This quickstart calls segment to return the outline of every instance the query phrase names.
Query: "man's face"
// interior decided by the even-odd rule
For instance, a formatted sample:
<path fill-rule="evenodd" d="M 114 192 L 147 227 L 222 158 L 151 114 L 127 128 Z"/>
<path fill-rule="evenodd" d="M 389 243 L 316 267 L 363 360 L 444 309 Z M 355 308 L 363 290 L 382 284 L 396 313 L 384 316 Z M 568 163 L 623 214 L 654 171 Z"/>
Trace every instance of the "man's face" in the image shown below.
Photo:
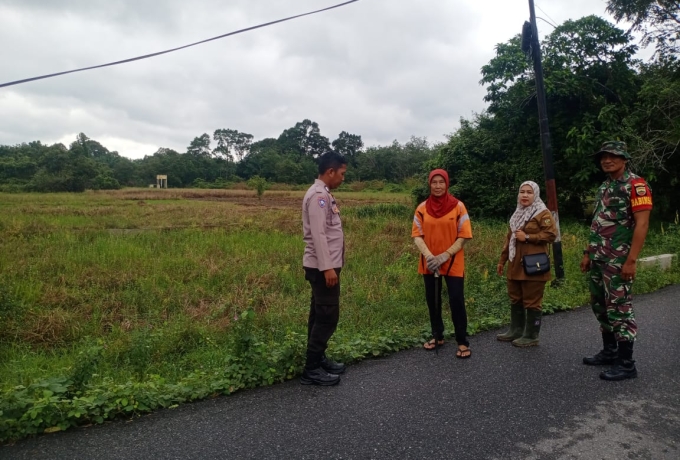
<path fill-rule="evenodd" d="M 328 171 L 328 175 L 330 182 L 328 185 L 330 189 L 334 189 L 340 186 L 344 180 L 347 169 L 347 165 L 342 165 L 337 169 L 331 169 Z"/>
<path fill-rule="evenodd" d="M 613 177 L 617 177 L 624 172 L 627 160 L 621 156 L 605 152 L 600 154 L 600 164 L 603 171 Z"/>

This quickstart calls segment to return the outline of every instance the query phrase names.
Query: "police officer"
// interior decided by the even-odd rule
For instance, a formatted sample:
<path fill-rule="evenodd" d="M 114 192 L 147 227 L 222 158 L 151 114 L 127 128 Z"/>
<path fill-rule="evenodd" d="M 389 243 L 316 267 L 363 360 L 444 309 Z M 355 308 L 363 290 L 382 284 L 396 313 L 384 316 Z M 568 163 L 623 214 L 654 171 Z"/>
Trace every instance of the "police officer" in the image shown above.
<path fill-rule="evenodd" d="M 583 358 L 583 363 L 587 365 L 607 365 L 614 364 L 612 368 L 601 373 L 600 377 L 605 380 L 621 380 L 637 377 L 637 370 L 632 356 L 637 330 L 632 304 L 631 288 L 636 274 L 636 261 L 646 237 L 652 205 L 651 191 L 644 179 L 628 171 L 627 164 L 631 157 L 624 142 L 610 141 L 604 143 L 595 155 L 597 163 L 608 177 L 599 188 L 589 238 L 589 243 L 580 264 L 581 272 L 589 271 L 592 309 L 600 324 L 604 349 L 592 357 Z"/>
<path fill-rule="evenodd" d="M 340 376 L 345 370 L 345 365 L 326 359 L 325 352 L 329 340 L 336 329 L 339 317 L 340 274 L 344 261 L 344 238 L 338 205 L 330 191 L 342 184 L 347 167 L 347 160 L 335 151 L 328 151 L 319 157 L 318 162 L 319 175 L 304 197 L 302 206 L 303 238 L 306 245 L 303 258 L 305 278 L 310 284 L 312 293 L 308 323 L 308 338 L 305 368 L 301 378 L 301 383 L 307 385 L 334 385 L 340 382 Z"/>

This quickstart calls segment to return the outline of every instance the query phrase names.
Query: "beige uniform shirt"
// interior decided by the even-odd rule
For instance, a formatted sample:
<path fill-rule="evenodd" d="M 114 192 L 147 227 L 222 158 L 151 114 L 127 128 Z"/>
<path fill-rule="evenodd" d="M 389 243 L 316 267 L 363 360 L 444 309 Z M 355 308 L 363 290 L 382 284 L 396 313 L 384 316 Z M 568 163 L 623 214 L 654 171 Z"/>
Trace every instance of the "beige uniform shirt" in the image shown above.
<path fill-rule="evenodd" d="M 314 183 L 308 190 L 303 200 L 302 207 L 303 239 L 306 245 L 303 258 L 303 266 L 307 268 L 315 268 L 321 271 L 336 268 L 341 268 L 344 264 L 344 238 L 339 211 L 336 201 L 322 180 L 316 179 Z"/>
<path fill-rule="evenodd" d="M 528 244 L 517 240 L 516 247 L 516 252 L 513 261 L 509 261 L 508 269 L 506 275 L 508 280 L 521 281 L 551 281 L 551 273 L 549 272 L 539 275 L 525 275 L 522 260 L 523 256 L 538 253 L 548 253 L 549 249 L 548 245 L 554 242 L 557 236 L 557 227 L 550 211 L 546 209 L 537 215 L 532 217 L 524 227 L 524 232 L 528 235 L 529 239 Z M 499 262 L 502 264 L 509 260 L 509 246 L 511 234 L 510 229 L 508 231 Z"/>

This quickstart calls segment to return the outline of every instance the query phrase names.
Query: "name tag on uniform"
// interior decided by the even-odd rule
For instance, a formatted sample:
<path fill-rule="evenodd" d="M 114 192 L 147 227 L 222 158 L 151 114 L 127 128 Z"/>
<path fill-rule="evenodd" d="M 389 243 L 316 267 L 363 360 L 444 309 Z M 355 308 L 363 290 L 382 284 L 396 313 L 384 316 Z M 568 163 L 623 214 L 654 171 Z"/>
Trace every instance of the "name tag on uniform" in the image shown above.
<path fill-rule="evenodd" d="M 337 214 L 339 214 L 339 209 L 336 202 L 335 198 L 331 195 L 331 205 L 332 213 Z"/>

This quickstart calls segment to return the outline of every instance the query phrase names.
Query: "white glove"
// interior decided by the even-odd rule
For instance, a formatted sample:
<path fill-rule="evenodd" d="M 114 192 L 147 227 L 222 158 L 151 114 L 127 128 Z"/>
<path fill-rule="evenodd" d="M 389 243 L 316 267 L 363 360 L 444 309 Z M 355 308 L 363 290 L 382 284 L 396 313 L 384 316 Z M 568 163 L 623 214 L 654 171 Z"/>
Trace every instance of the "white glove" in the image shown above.
<path fill-rule="evenodd" d="M 437 268 L 439 268 L 451 258 L 450 254 L 447 252 L 445 252 L 435 257 L 436 265 L 437 263 Z"/>
<path fill-rule="evenodd" d="M 425 256 L 427 268 L 432 272 L 434 272 L 439 266 L 437 263 L 437 259 L 438 258 L 433 255 L 427 255 L 429 256 Z"/>

